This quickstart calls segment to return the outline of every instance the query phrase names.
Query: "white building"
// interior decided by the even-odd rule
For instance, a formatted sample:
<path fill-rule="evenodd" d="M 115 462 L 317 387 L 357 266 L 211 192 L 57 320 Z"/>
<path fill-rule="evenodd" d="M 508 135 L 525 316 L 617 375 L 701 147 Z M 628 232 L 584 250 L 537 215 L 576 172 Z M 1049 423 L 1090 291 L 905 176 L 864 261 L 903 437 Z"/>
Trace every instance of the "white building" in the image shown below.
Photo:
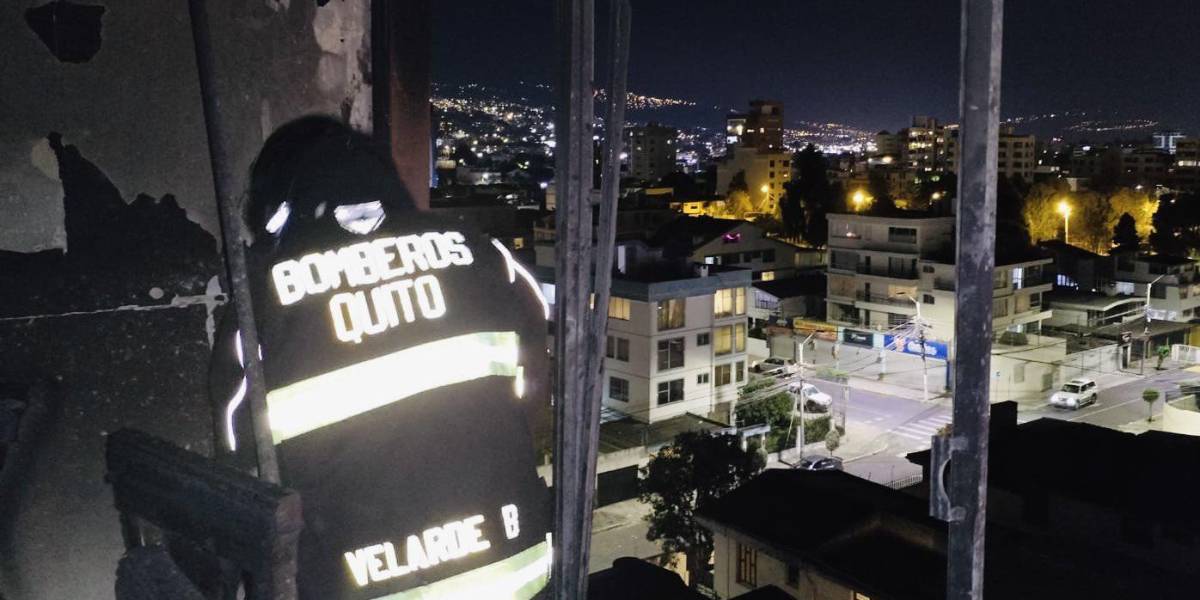
<path fill-rule="evenodd" d="M 1113 285 L 1104 291 L 1109 294 L 1128 295 L 1145 298 L 1149 285 L 1150 297 L 1149 315 L 1152 319 L 1185 322 L 1200 316 L 1200 278 L 1197 274 L 1197 261 L 1187 257 L 1162 255 L 1139 255 L 1129 252 L 1113 252 Z"/>
<path fill-rule="evenodd" d="M 614 277 L 609 312 L 604 405 L 648 424 L 688 413 L 725 420 L 746 378 L 747 303 L 750 299 L 750 271 L 691 264 L 686 271 L 641 263 Z M 620 247 L 618 256 L 627 248 Z"/>
<path fill-rule="evenodd" d="M 911 320 L 919 312 L 928 326 L 925 352 L 929 357 L 941 360 L 952 359 L 954 351 L 955 291 L 953 240 L 954 217 L 880 217 L 851 214 L 828 214 L 830 226 L 827 307 L 827 320 L 838 326 L 841 343 L 913 353 L 911 345 L 901 344 L 891 332 Z M 1008 248 L 999 244 L 993 290 L 994 373 L 993 398 L 1002 399 L 1055 386 L 1057 375 L 1053 363 L 1065 357 L 1066 347 L 1062 340 L 1040 336 L 1042 322 L 1052 315 L 1041 296 L 1053 288 L 1049 272 L 1052 259 L 1035 250 Z"/>
<path fill-rule="evenodd" d="M 784 193 L 784 184 L 790 181 L 791 169 L 791 154 L 780 151 L 765 151 L 748 145 L 735 145 L 728 150 L 726 156 L 717 163 L 717 171 L 716 194 L 727 195 L 730 184 L 738 173 L 744 173 L 745 181 L 752 201 L 761 208 L 762 213 L 770 215 L 778 214 L 780 200 Z"/>

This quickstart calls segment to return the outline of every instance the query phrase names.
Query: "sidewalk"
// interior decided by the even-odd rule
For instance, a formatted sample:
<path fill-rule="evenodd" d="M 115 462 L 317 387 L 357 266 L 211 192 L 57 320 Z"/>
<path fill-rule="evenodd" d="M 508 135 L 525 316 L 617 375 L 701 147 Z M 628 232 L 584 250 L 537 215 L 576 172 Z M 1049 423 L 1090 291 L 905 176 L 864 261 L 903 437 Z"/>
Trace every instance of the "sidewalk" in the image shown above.
<path fill-rule="evenodd" d="M 844 462 L 849 462 L 873 455 L 884 450 L 887 446 L 885 431 L 877 427 L 853 421 L 847 420 L 844 433 L 838 448 L 833 454 L 842 458 Z M 767 468 L 787 468 L 799 461 L 800 456 L 829 455 L 824 439 L 821 440 L 807 440 L 802 452 L 798 452 L 794 447 L 783 450 L 781 461 L 777 452 L 769 455 Z"/>
<path fill-rule="evenodd" d="M 844 344 L 838 345 L 838 354 L 834 357 L 832 342 L 819 341 L 815 351 L 810 350 L 805 353 L 804 371 L 806 376 L 816 378 L 822 371 L 831 370 L 847 374 L 851 387 L 879 394 L 919 401 L 925 400 L 924 386 L 927 377 L 930 402 L 945 394 L 946 369 L 944 361 L 930 359 L 923 364 L 919 356 L 890 351 L 882 354 L 876 349 Z"/>

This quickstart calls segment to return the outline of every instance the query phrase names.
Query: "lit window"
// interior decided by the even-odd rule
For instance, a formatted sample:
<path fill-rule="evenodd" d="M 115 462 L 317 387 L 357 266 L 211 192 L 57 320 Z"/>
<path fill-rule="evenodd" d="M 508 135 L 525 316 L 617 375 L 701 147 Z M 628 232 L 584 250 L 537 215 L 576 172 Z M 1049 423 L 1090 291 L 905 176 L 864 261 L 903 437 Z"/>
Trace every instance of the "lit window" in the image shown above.
<path fill-rule="evenodd" d="M 733 326 L 725 326 L 714 328 L 714 354 L 719 356 L 729 354 L 733 351 Z"/>
<path fill-rule="evenodd" d="M 746 345 L 746 327 L 745 323 L 739 323 L 734 326 L 734 352 L 744 352 Z"/>
<path fill-rule="evenodd" d="M 721 318 L 745 314 L 745 288 L 730 288 L 728 289 L 718 290 L 714 295 L 714 317 Z"/>
<path fill-rule="evenodd" d="M 624 298 L 610 297 L 608 318 L 623 320 L 630 320 L 631 310 L 631 304 L 629 299 Z"/>
<path fill-rule="evenodd" d="M 761 273 L 761 281 L 771 281 L 775 279 L 775 271 L 765 271 Z"/>
<path fill-rule="evenodd" d="M 684 305 L 685 299 L 668 299 L 670 300 L 659 301 L 657 305 L 657 323 L 659 331 L 681 328 L 685 325 Z"/>
<path fill-rule="evenodd" d="M 657 404 L 662 405 L 683 400 L 684 379 L 677 379 L 675 380 L 660 382 L 657 387 Z"/>
<path fill-rule="evenodd" d="M 713 374 L 714 386 L 719 387 L 730 384 L 732 379 L 732 364 L 715 365 Z"/>

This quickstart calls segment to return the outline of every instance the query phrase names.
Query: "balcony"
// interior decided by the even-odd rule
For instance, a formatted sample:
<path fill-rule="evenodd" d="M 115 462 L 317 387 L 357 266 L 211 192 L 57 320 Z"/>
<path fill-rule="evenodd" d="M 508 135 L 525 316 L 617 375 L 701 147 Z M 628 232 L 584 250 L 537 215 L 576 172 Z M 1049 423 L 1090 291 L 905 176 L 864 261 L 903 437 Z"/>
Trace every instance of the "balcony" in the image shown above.
<path fill-rule="evenodd" d="M 915 310 L 915 306 L 910 297 L 904 296 L 897 297 L 874 294 L 868 294 L 859 290 L 854 297 L 859 301 L 891 306 L 909 308 Z"/>
<path fill-rule="evenodd" d="M 856 273 L 865 275 L 898 279 L 915 280 L 919 278 L 919 271 L 915 269 L 870 268 L 862 264 L 858 264 L 855 270 Z"/>

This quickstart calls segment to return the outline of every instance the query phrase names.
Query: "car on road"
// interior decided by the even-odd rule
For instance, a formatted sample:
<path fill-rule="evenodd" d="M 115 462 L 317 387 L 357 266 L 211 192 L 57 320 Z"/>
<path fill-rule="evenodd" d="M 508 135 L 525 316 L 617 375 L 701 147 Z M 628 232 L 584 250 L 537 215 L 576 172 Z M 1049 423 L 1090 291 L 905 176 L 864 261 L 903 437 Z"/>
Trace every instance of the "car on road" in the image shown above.
<path fill-rule="evenodd" d="M 793 468 L 814 471 L 819 471 L 834 470 L 839 471 L 843 470 L 843 464 L 841 458 L 833 456 L 825 456 L 814 455 L 803 457 Z"/>
<path fill-rule="evenodd" d="M 794 360 L 777 357 L 770 357 L 752 365 L 752 371 L 766 376 L 783 375 L 795 372 L 797 367 Z"/>
<path fill-rule="evenodd" d="M 1055 407 L 1068 408 L 1075 410 L 1096 402 L 1098 393 L 1096 381 L 1085 378 L 1076 378 L 1065 383 L 1060 390 L 1052 394 L 1049 401 L 1050 405 Z"/>
<path fill-rule="evenodd" d="M 810 383 L 799 382 L 795 382 L 788 385 L 788 391 L 793 394 L 799 396 L 805 411 L 812 412 L 824 412 L 828 411 L 832 403 L 832 399 L 830 395 L 821 391 L 814 385 Z"/>

